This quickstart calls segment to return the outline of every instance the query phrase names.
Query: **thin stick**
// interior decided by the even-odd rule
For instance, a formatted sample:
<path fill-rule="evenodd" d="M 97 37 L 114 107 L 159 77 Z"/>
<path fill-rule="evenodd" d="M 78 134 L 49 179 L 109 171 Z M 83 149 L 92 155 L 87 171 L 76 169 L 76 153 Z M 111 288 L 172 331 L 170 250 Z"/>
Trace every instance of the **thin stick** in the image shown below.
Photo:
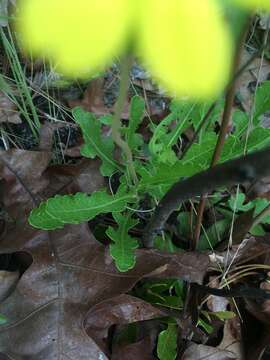
<path fill-rule="evenodd" d="M 206 286 L 194 283 L 192 283 L 193 286 L 204 293 L 206 293 L 221 297 L 245 298 L 258 299 L 270 299 L 270 292 L 259 288 L 249 287 L 244 287 L 232 289 L 225 289 L 213 288 Z"/>
<path fill-rule="evenodd" d="M 231 119 L 234 100 L 236 90 L 237 86 L 237 81 L 238 77 L 234 76 L 234 77 L 227 89 L 225 100 L 225 105 L 219 135 L 210 166 L 211 167 L 215 166 L 218 162 L 224 145 L 228 129 Z M 200 232 L 203 216 L 204 211 L 206 203 L 206 195 L 201 198 L 198 209 L 198 215 L 195 227 L 194 236 L 191 243 L 191 249 L 195 251 L 200 236 Z M 234 58 L 233 69 L 237 75 L 240 64 L 242 52 L 244 45 L 248 29 L 247 25 L 242 33 L 236 53 Z"/>
<path fill-rule="evenodd" d="M 185 148 L 179 159 L 180 160 L 184 158 L 186 154 L 189 150 L 198 137 L 199 134 L 204 125 L 205 125 L 213 112 L 218 101 L 214 101 L 210 106 L 207 112 L 204 116 L 202 120 L 192 138 L 188 144 Z M 232 82 L 236 81 L 258 56 L 260 54 L 265 50 L 266 46 L 267 45 L 262 45 L 260 49 L 254 53 L 246 63 L 239 69 L 231 80 L 227 87 L 228 88 L 231 86 Z"/>
<path fill-rule="evenodd" d="M 258 177 L 258 179 L 270 175 L 270 167 L 265 166 L 270 160 L 270 148 L 269 148 L 237 158 L 215 166 L 197 174 L 185 180 L 181 180 L 174 184 L 161 200 L 158 205 L 144 233 L 142 241 L 145 247 L 150 248 L 153 246 L 153 241 L 156 233 L 163 229 L 163 227 L 170 214 L 180 206 L 182 202 L 199 195 L 206 194 L 220 187 L 235 185 L 247 181 L 251 181 Z"/>

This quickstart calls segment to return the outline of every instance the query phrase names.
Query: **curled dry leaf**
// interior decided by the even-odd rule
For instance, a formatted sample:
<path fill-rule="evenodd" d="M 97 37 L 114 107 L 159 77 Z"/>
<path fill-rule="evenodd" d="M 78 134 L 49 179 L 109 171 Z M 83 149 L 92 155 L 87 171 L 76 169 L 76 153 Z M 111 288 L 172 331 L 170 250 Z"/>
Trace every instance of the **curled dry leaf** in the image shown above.
<path fill-rule="evenodd" d="M 17 110 L 16 106 L 13 101 L 11 101 L 9 97 L 1 91 L 0 92 L 0 124 L 3 123 L 9 123 L 18 124 L 22 122 L 22 121 Z"/>
<path fill-rule="evenodd" d="M 219 297 L 221 303 L 216 302 L 216 308 L 214 308 L 211 301 L 208 301 L 207 304 L 211 303 L 210 304 L 210 309 L 214 313 L 207 315 L 205 311 L 204 313 L 207 317 L 210 322 L 213 330 L 207 337 L 205 334 L 205 339 L 199 339 L 199 341 L 193 337 L 192 340 L 197 343 L 201 343 L 205 344 L 208 340 L 208 344 L 216 343 L 220 336 L 223 329 L 223 336 L 222 340 L 219 345 L 215 346 L 207 346 L 194 344 L 185 351 L 185 355 L 182 359 L 211 359 L 215 360 L 222 359 L 236 359 L 238 360 L 243 359 L 238 356 L 240 352 L 240 323 L 239 318 L 235 317 L 231 320 L 234 320 L 235 324 L 229 321 L 225 321 L 225 326 L 220 320 L 216 321 L 213 316 L 215 312 L 221 312 L 226 311 L 226 304 L 222 305 L 222 299 L 223 298 Z M 210 317 L 208 318 L 210 315 L 213 321 L 210 321 Z M 227 304 L 228 302 L 226 298 Z M 238 328 L 236 327 L 238 324 Z"/>
<path fill-rule="evenodd" d="M 84 324 L 87 334 L 108 354 L 106 343 L 109 328 L 113 325 L 118 325 L 147 320 L 159 317 L 164 317 L 165 313 L 146 302 L 140 299 L 127 295 L 123 294 L 99 303 L 95 306 L 93 306 L 86 316 Z"/>

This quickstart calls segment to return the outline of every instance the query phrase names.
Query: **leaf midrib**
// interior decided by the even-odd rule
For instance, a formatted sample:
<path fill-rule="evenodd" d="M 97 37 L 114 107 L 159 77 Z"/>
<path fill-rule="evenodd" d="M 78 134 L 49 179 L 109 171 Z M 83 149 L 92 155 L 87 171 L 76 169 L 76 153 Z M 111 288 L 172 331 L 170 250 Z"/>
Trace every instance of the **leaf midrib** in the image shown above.
<path fill-rule="evenodd" d="M 96 143 L 89 135 L 88 131 L 84 131 L 84 133 L 88 142 L 93 146 L 96 151 L 97 155 L 101 158 L 109 163 L 118 169 L 118 170 L 122 171 L 121 167 L 114 161 L 109 158 L 106 154 L 101 151 L 99 146 Z M 85 125 L 81 125 L 81 126 L 85 128 Z"/>
<path fill-rule="evenodd" d="M 109 206 L 115 203 L 123 201 L 127 199 L 131 199 L 134 197 L 131 195 L 128 195 L 118 198 L 106 203 L 99 206 L 88 207 L 86 208 L 81 208 L 75 207 L 71 210 L 64 209 L 60 209 L 59 212 L 64 213 L 75 213 L 81 211 L 85 211 L 101 209 L 101 208 Z M 46 209 L 49 215 L 53 216 L 47 207 Z M 60 219 L 62 218 L 60 217 L 59 217 Z M 55 212 L 54 210 L 53 213 Z M 57 213 L 57 210 L 56 211 Z"/>

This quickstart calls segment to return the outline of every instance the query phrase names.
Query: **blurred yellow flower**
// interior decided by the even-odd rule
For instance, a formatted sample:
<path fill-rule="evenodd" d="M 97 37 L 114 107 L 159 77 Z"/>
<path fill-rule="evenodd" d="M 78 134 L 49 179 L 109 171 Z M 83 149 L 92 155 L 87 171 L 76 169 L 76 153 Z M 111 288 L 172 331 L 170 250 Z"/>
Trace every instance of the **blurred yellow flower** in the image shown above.
<path fill-rule="evenodd" d="M 145 62 L 152 72 L 166 88 L 181 94 L 189 93 L 196 97 L 210 97 L 217 94 L 223 87 L 228 78 L 231 63 L 230 62 L 232 48 L 229 33 L 216 6 L 215 1 L 201 0 L 149 0 L 144 2 L 143 8 L 145 16 L 141 16 L 141 24 L 139 28 L 138 46 Z"/>
<path fill-rule="evenodd" d="M 132 17 L 131 9 L 127 0 L 98 0 L 94 1 L 88 0 L 22 0 L 20 4 L 20 13 L 17 25 L 22 41 L 23 47 L 34 55 L 47 57 L 57 64 L 62 72 L 71 76 L 83 76 L 89 73 L 89 68 L 95 69 L 104 67 L 106 63 L 112 56 L 117 55 L 119 50 L 123 47 L 126 42 L 126 35 L 131 31 Z"/>
<path fill-rule="evenodd" d="M 251 9 L 259 8 L 267 10 L 270 10 L 270 0 L 233 0 L 235 3 L 240 5 L 246 8 Z"/>
<path fill-rule="evenodd" d="M 132 48 L 135 54 L 140 57 L 152 74 L 167 90 L 176 95 L 188 95 L 198 98 L 206 98 L 215 96 L 222 90 L 228 79 L 230 71 L 232 48 L 231 37 L 215 0 L 74 0 L 22 0 L 20 4 L 20 16 L 17 28 L 20 34 L 24 48 L 37 56 L 45 56 L 53 62 L 63 74 L 71 76 L 80 77 L 105 67 L 112 60 L 114 56 L 119 55 L 127 49 Z"/>

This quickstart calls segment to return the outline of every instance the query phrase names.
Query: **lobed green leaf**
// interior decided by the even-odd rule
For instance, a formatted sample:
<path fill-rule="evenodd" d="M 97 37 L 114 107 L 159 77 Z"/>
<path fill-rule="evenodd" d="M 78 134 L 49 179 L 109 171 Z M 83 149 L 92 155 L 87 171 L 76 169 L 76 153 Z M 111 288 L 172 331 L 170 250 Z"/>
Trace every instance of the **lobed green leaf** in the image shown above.
<path fill-rule="evenodd" d="M 135 250 L 138 246 L 138 240 L 132 237 L 128 233 L 129 229 L 135 226 L 139 221 L 131 218 L 131 214 L 120 214 L 115 213 L 113 215 L 118 225 L 117 229 L 110 227 L 107 229 L 106 234 L 112 239 L 114 243 L 110 245 L 110 253 L 112 257 L 115 261 L 116 266 L 119 271 L 123 272 L 127 271 L 135 266 L 135 260 L 136 262 L 135 254 Z"/>
<path fill-rule="evenodd" d="M 255 95 L 255 105 L 254 120 L 254 124 L 257 125 L 259 124 L 259 117 L 265 113 L 266 112 L 270 110 L 270 81 L 265 81 L 258 89 Z"/>
<path fill-rule="evenodd" d="M 90 220 L 99 214 L 103 213 L 118 212 L 123 211 L 126 207 L 128 202 L 134 201 L 134 194 L 127 194 L 119 193 L 115 195 L 111 195 L 103 191 L 97 191 L 90 195 L 83 193 L 78 193 L 74 195 L 65 195 L 63 196 L 57 195 L 40 204 L 38 208 L 33 209 L 29 217 L 29 223 L 34 227 L 46 230 L 61 228 L 66 224 L 76 224 Z"/>
<path fill-rule="evenodd" d="M 176 359 L 177 351 L 177 326 L 174 324 L 169 323 L 167 329 L 161 332 L 160 333 L 158 337 L 157 351 L 158 357 L 161 360 L 172 360 Z"/>
<path fill-rule="evenodd" d="M 113 174 L 117 169 L 121 171 L 121 167 L 113 158 L 113 151 L 114 147 L 113 142 L 111 138 L 103 138 L 101 134 L 101 122 L 97 120 L 93 114 L 86 111 L 79 107 L 75 107 L 72 111 L 73 116 L 75 121 L 80 127 L 82 131 L 85 143 L 81 149 L 81 154 L 86 157 L 90 158 L 94 158 L 97 156 L 102 160 L 101 171 L 102 175 L 109 176 Z"/>

